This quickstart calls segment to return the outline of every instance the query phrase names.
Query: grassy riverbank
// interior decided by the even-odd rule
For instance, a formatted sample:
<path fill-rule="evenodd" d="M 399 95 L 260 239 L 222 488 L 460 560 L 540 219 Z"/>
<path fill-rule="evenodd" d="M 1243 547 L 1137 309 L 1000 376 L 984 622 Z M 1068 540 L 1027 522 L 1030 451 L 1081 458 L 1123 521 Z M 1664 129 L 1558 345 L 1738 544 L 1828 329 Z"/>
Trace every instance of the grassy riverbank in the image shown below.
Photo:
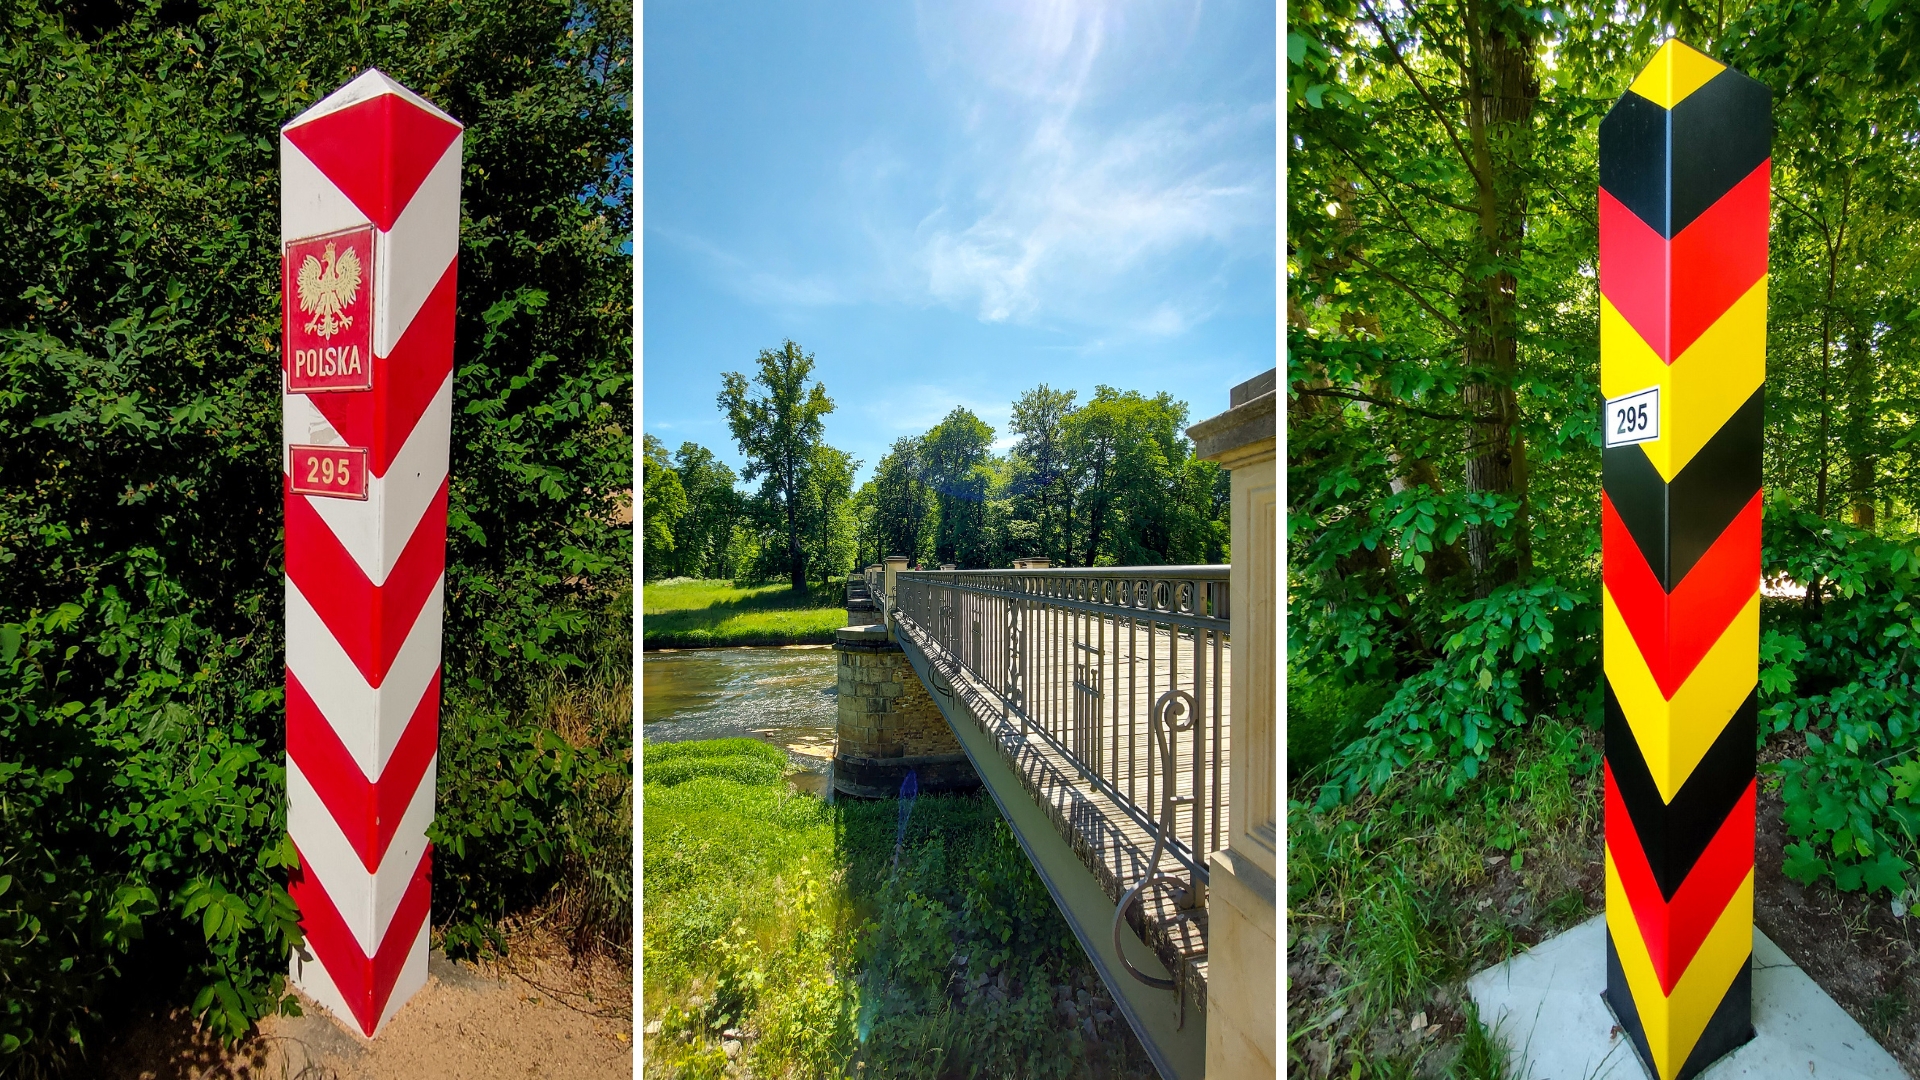
<path fill-rule="evenodd" d="M 845 625 L 844 590 L 836 585 L 795 595 L 786 584 L 738 585 L 728 581 L 675 579 L 643 586 L 643 649 L 831 644 L 835 630 Z"/>
<path fill-rule="evenodd" d="M 750 739 L 645 746 L 643 905 L 643 1003 L 648 1077 L 915 1077 L 978 1076 L 1148 1078 L 1153 1069 L 990 800 L 983 796 L 922 796 L 913 806 L 895 867 L 898 803 L 842 800 L 833 805 L 787 788 L 785 754 Z"/>

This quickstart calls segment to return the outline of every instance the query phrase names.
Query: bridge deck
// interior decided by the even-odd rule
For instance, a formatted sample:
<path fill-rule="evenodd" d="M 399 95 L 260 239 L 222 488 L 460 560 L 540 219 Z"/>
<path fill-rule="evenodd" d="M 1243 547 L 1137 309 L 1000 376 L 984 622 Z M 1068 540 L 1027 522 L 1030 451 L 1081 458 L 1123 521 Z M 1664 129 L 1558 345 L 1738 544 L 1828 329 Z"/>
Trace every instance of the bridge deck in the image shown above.
<path fill-rule="evenodd" d="M 1173 634 L 1132 620 L 1060 613 L 1027 626 L 1021 685 L 1030 688 L 1025 729 L 1020 713 L 1009 713 L 1004 697 L 912 622 L 902 619 L 899 633 L 912 639 L 937 675 L 929 688 L 964 704 L 1025 788 L 1114 901 L 1146 875 L 1156 839 L 1142 813 L 1158 813 L 1161 795 L 1149 720 L 1154 703 L 1174 687 L 1197 697 L 1198 730 L 1177 735 L 1175 796 L 1199 797 L 1174 808 L 1175 830 L 1202 864 L 1225 830 L 1229 733 L 1227 721 L 1228 649 L 1212 637 L 1203 634 L 1197 662 L 1191 633 Z M 1129 924 L 1179 982 L 1181 1006 L 1196 1017 L 1205 1014 L 1207 917 L 1204 905 L 1182 911 L 1168 888 L 1148 889 L 1130 913 Z M 1170 854 L 1162 854 L 1158 872 L 1191 881 L 1189 869 Z"/>

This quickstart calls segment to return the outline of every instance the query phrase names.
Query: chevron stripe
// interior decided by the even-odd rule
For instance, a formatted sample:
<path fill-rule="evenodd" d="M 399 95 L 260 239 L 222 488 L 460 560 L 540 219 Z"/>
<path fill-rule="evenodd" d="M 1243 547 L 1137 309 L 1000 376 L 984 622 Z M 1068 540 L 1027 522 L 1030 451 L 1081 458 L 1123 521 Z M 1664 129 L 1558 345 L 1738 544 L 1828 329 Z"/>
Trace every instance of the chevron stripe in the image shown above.
<path fill-rule="evenodd" d="M 1757 725 L 1757 686 L 1751 691 L 1671 800 L 1663 799 L 1612 689 L 1603 679 L 1605 765 L 1663 898 L 1671 900 L 1755 777 L 1754 753 Z"/>
<path fill-rule="evenodd" d="M 1602 121 L 1599 133 L 1599 171 L 1601 188 L 1662 237 L 1672 237 L 1687 227 L 1770 157 L 1770 92 L 1766 86 L 1728 68 L 1669 109 L 1635 93 L 1625 94 Z"/>
<path fill-rule="evenodd" d="M 322 1002 L 353 1018 L 365 1035 L 372 1036 L 403 998 L 424 983 L 430 895 L 431 848 L 422 853 L 393 915 L 393 929 L 371 955 L 361 948 L 330 895 L 306 870 L 305 857 L 293 873 L 288 891 L 301 913 L 301 928 L 315 961 L 303 962 L 297 955 L 293 962 L 294 980 L 312 993 L 317 989 L 328 992 L 339 1002 Z M 402 980 L 403 974 L 412 975 L 417 967 L 417 980 Z M 398 988 L 406 991 L 395 1000 Z"/>
<path fill-rule="evenodd" d="M 1647 344 L 1603 294 L 1601 304 L 1602 395 L 1614 399 L 1652 387 L 1660 388 L 1663 418 L 1661 438 L 1638 445 L 1663 481 L 1670 482 L 1764 383 L 1767 279 L 1764 275 L 1675 361 L 1669 365 Z"/>
<path fill-rule="evenodd" d="M 439 677 L 441 650 L 441 619 L 445 578 L 440 579 L 379 687 L 368 683 L 357 666 L 291 580 L 286 585 L 287 636 L 286 663 L 346 747 L 365 776 L 380 776 L 429 685 Z"/>
<path fill-rule="evenodd" d="M 1669 994 L 1663 991 L 1617 870 L 1610 855 L 1606 859 L 1606 921 L 1610 939 L 1645 1040 L 1645 1050 L 1660 1078 L 1676 1077 L 1741 971 L 1751 966 L 1753 873 L 1750 867 Z M 1618 996 L 1610 985 L 1609 998 L 1618 1010 Z"/>
<path fill-rule="evenodd" d="M 375 228 L 374 265 L 376 284 L 373 343 L 377 356 L 388 356 L 440 282 L 457 254 L 460 162 L 463 154 L 463 137 L 452 140 L 421 184 L 405 211 L 387 227 L 367 214 L 283 132 L 281 146 L 283 166 L 282 239 L 286 241 L 370 224 Z"/>
<path fill-rule="evenodd" d="M 1613 863 L 1664 993 L 1670 994 L 1679 976 L 1688 966 L 1716 920 L 1754 864 L 1756 782 L 1751 782 L 1681 886 L 1670 896 L 1662 894 L 1609 770 L 1604 767 L 1606 856 Z"/>
<path fill-rule="evenodd" d="M 1602 489 L 1663 589 L 1671 590 L 1716 541 L 1761 488 L 1761 451 L 1764 434 L 1764 387 L 1755 391 L 1668 484 L 1639 445 L 1607 448 L 1602 451 Z"/>
<path fill-rule="evenodd" d="M 1688 1080 L 1702 1073 L 1720 1057 L 1752 1039 L 1756 1033 L 1750 1021 L 1752 994 L 1752 969 L 1750 957 L 1717 1007 L 1674 1080 Z M 1633 999 L 1624 989 L 1628 983 L 1616 947 L 1609 933 L 1606 945 L 1609 989 L 1602 996 L 1629 1037 L 1629 1044 L 1650 1075 L 1658 1077 Z"/>
<path fill-rule="evenodd" d="M 323 519 L 336 540 L 350 553 L 364 575 L 376 583 L 383 583 L 448 476 L 452 402 L 452 381 L 450 373 L 383 475 L 370 476 L 366 501 L 308 498 L 308 506 Z M 306 440 L 313 445 L 349 445 L 306 395 L 287 395 L 284 411 L 287 446 Z M 283 471 L 290 460 L 290 451 L 283 450 Z"/>
<path fill-rule="evenodd" d="M 308 397 L 290 394 L 309 401 L 348 444 L 370 448 L 372 474 L 383 477 L 451 375 L 458 264 L 450 262 L 389 356 L 376 350 L 372 368 L 373 392 Z"/>
<path fill-rule="evenodd" d="M 293 494 L 285 476 L 291 452 L 283 450 L 287 700 L 287 828 L 301 861 L 290 885 L 312 955 L 291 960 L 294 982 L 371 1037 L 424 982 L 430 911 L 431 848 L 426 837 L 434 812 L 448 505 L 462 132 L 459 123 L 377 71 L 369 70 L 282 128 L 282 236 L 288 243 L 345 229 L 372 230 L 360 347 L 372 345 L 367 390 L 334 383 L 320 396 L 283 391 L 283 445 L 344 446 L 363 451 L 368 467 L 365 501 Z M 305 329 L 283 344 L 283 354 L 315 345 Z M 290 284 L 282 305 L 293 311 Z"/>
<path fill-rule="evenodd" d="M 1664 698 L 1671 698 L 1759 588 L 1761 546 L 1761 497 L 1758 492 L 1672 592 L 1664 591 L 1604 493 L 1602 499 L 1603 580 Z"/>
<path fill-rule="evenodd" d="M 438 713 L 440 683 L 438 672 L 419 702 L 383 772 L 377 777 L 367 778 L 297 678 L 289 670 L 286 683 L 288 756 L 294 761 L 369 873 L 376 871 L 437 753 Z"/>
<path fill-rule="evenodd" d="M 286 545 L 286 572 L 369 685 L 379 687 L 444 571 L 448 486 L 445 480 L 382 584 L 372 582 L 312 507 L 315 498 L 286 494 L 286 527 L 289 535 L 300 534 L 301 541 Z"/>
<path fill-rule="evenodd" d="M 1676 41 L 1667 41 L 1600 126 L 1599 265 L 1603 397 L 1658 393 L 1658 438 L 1603 449 L 1601 501 L 1607 1002 L 1643 1064 L 1658 1080 L 1691 1078 L 1751 1036 L 1751 961 L 1757 783 L 1755 778 L 1771 128 L 1767 87 Z"/>
<path fill-rule="evenodd" d="M 1670 699 L 1665 696 L 1637 648 L 1609 590 L 1603 588 L 1603 665 L 1606 677 L 1663 800 L 1671 800 L 1758 681 L 1759 597 L 1757 582 L 1742 609 Z"/>
<path fill-rule="evenodd" d="M 397 94 L 398 84 L 388 83 L 387 92 L 358 97 L 320 112 L 304 114 L 283 129 L 283 136 L 315 164 L 320 172 L 341 187 L 352 203 L 382 231 L 390 231 L 444 153 L 460 136 L 462 126 L 417 96 Z M 367 154 L 368 143 L 378 143 L 387 153 Z"/>
<path fill-rule="evenodd" d="M 1770 163 L 1764 162 L 1669 241 L 1603 189 L 1599 192 L 1600 258 L 1600 291 L 1661 360 L 1672 361 L 1686 350 L 1766 273 Z"/>
<path fill-rule="evenodd" d="M 370 953 L 385 939 L 403 897 L 413 868 L 428 845 L 426 831 L 433 818 L 436 762 L 431 759 L 411 797 L 377 869 L 368 872 L 353 846 L 295 759 L 289 759 L 287 767 L 289 834 L 302 853 L 308 875 L 329 893 L 337 910 L 363 952 Z"/>
<path fill-rule="evenodd" d="M 430 941 L 430 919 L 422 921 L 412 944 L 401 961 L 371 1033 L 366 1030 L 343 992 L 336 987 L 326 968 L 317 958 L 304 962 L 298 952 L 293 954 L 289 967 L 290 977 L 306 994 L 336 1016 L 351 1019 L 351 1023 L 369 1036 L 377 1034 L 408 999 L 426 984 L 428 972 L 428 953 Z"/>

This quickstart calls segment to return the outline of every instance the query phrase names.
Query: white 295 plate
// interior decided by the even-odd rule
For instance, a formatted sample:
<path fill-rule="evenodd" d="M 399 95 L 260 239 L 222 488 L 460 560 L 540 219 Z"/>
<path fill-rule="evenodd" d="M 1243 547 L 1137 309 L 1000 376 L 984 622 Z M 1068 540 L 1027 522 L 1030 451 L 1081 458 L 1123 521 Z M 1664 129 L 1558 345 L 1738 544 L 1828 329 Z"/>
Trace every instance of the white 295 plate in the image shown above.
<path fill-rule="evenodd" d="M 1606 400 L 1603 414 L 1604 444 L 1608 448 L 1658 440 L 1660 436 L 1660 388 L 1656 386 L 1636 393 Z"/>

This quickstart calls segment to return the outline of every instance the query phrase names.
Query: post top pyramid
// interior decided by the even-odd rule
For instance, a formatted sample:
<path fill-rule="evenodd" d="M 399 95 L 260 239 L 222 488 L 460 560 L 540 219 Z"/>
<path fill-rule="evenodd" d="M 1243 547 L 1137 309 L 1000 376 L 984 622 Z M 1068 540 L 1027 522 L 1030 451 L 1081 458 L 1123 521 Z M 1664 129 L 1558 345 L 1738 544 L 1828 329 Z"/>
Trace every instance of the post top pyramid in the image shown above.
<path fill-rule="evenodd" d="M 1676 39 L 1668 39 L 1629 87 L 1632 92 L 1669 110 L 1724 70 L 1724 65 Z"/>
<path fill-rule="evenodd" d="M 396 96 L 424 112 L 453 126 L 457 129 L 462 127 L 457 120 L 376 68 L 369 69 L 283 126 L 282 132 L 310 123 L 322 117 L 342 110 L 355 104 L 389 94 Z"/>

